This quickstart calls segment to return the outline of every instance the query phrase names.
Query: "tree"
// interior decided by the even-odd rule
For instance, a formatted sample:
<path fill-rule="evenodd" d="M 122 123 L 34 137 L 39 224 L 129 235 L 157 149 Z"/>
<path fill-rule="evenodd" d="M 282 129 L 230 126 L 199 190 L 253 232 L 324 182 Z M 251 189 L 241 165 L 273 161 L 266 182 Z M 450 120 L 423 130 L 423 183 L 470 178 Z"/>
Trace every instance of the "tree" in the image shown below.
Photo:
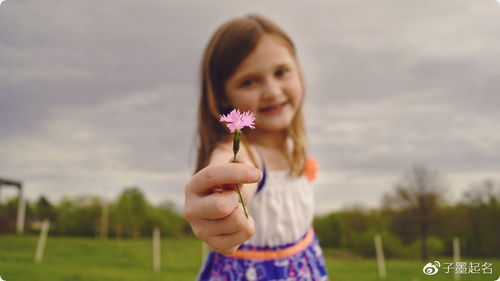
<path fill-rule="evenodd" d="M 500 241 L 498 238 L 500 235 L 500 224 L 497 222 L 500 215 L 500 185 L 491 180 L 487 179 L 479 183 L 472 184 L 464 193 L 462 201 L 463 207 L 466 213 L 463 221 L 468 227 L 463 232 L 465 250 L 468 254 L 476 256 L 497 256 L 500 251 Z"/>
<path fill-rule="evenodd" d="M 342 233 L 340 227 L 340 221 L 337 214 L 333 213 L 325 216 L 319 217 L 314 217 L 314 228 L 321 242 L 324 247 L 341 247 L 341 237 Z"/>
<path fill-rule="evenodd" d="M 383 203 L 385 210 L 397 212 L 392 212 L 393 218 L 392 225 L 393 231 L 399 234 L 403 242 L 410 242 L 418 237 L 420 244 L 420 255 L 423 260 L 427 260 L 428 256 L 428 251 L 427 240 L 429 236 L 432 225 L 437 222 L 439 208 L 444 202 L 443 194 L 445 187 L 444 181 L 438 172 L 430 170 L 422 166 L 415 166 L 408 174 L 404 175 L 400 181 L 396 184 L 393 192 L 384 195 Z"/>
<path fill-rule="evenodd" d="M 144 225 L 145 220 L 144 220 L 147 216 L 148 209 L 150 208 L 149 204 L 140 190 L 136 187 L 132 187 L 124 190 L 113 209 L 112 213 L 119 227 L 123 229 L 134 238 L 139 238 L 142 229 Z"/>
<path fill-rule="evenodd" d="M 18 209 L 19 197 L 13 197 L 2 204 L 0 201 L 0 233 L 16 233 L 16 226 Z M 30 217 L 32 213 L 32 207 L 29 201 L 26 201 L 26 220 L 25 222 L 27 226 L 31 222 Z"/>
<path fill-rule="evenodd" d="M 100 217 L 100 198 L 93 196 L 82 195 L 74 198 L 63 198 L 56 209 L 57 219 L 54 225 L 54 229 L 51 225 L 51 232 L 64 235 L 69 235 L 92 236 L 96 234 L 96 232 Z"/>
<path fill-rule="evenodd" d="M 45 219 L 49 219 L 52 222 L 54 222 L 56 218 L 56 213 L 55 209 L 48 199 L 44 196 L 40 196 L 34 207 L 34 215 L 37 219 L 41 221 Z"/>

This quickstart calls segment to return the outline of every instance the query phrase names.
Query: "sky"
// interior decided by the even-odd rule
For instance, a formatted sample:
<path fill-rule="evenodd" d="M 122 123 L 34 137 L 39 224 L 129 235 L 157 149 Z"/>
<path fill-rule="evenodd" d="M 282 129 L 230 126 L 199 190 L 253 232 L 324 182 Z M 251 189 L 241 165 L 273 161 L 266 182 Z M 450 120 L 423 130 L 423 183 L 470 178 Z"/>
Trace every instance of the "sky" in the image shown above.
<path fill-rule="evenodd" d="M 321 169 L 314 185 L 317 215 L 361 204 L 369 208 L 379 206 L 383 194 L 389 192 L 413 166 L 420 165 L 440 173 L 446 184 L 445 198 L 455 203 L 470 185 L 488 179 L 500 182 L 500 4 L 494 0 L 473 0 L 411 1 L 407 0 L 259 1 L 155 1 L 109 0 L 105 1 L 45 0 L 7 0 L 0 4 L 0 177 L 22 180 L 28 200 L 35 200 L 42 195 L 53 201 L 81 195 L 94 195 L 113 200 L 127 187 L 138 186 L 152 203 L 173 202 L 181 208 L 183 203 L 184 186 L 193 171 L 195 159 L 195 120 L 199 91 L 200 60 L 205 45 L 216 28 L 229 19 L 251 13 L 259 13 L 273 20 L 288 33 L 297 46 L 299 59 L 305 73 L 307 88 L 304 107 L 310 154 L 318 160 Z M 1 191 L 2 200 L 17 193 L 15 189 L 3 187 Z"/>

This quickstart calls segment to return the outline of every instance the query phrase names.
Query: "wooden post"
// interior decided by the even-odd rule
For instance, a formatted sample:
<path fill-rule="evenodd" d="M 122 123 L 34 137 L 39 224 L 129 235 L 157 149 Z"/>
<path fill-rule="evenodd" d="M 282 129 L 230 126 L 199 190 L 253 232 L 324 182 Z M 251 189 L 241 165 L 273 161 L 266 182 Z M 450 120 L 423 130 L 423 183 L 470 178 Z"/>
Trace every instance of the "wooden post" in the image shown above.
<path fill-rule="evenodd" d="M 382 244 L 381 236 L 378 234 L 374 237 L 377 262 L 379 275 L 380 279 L 385 279 L 386 277 L 386 273 L 385 262 Z"/>
<path fill-rule="evenodd" d="M 453 248 L 454 264 L 455 266 L 458 264 L 456 263 L 460 261 L 460 242 L 459 238 L 455 237 L 453 240 Z M 454 280 L 460 280 L 460 274 L 457 274 L 457 273 L 456 269 L 454 275 Z"/>
<path fill-rule="evenodd" d="M 16 230 L 17 234 L 22 234 L 24 231 L 25 218 L 26 204 L 23 194 L 23 186 L 21 182 L 19 181 L 3 178 L 0 177 L 0 191 L 3 186 L 4 185 L 13 186 L 18 188 L 18 206 L 16 222 Z"/>
<path fill-rule="evenodd" d="M 40 235 L 37 246 L 35 257 L 35 262 L 39 264 L 42 262 L 45 246 L 48 232 L 49 228 L 49 224 L 50 224 L 48 219 L 44 219 L 41 230 Z"/>
<path fill-rule="evenodd" d="M 158 227 L 153 228 L 153 271 L 156 272 L 160 272 L 161 270 L 161 251 L 160 246 L 161 248 L 160 241 L 160 231 Z"/>
<path fill-rule="evenodd" d="M 16 230 L 17 234 L 23 234 L 24 230 L 25 219 L 26 203 L 23 193 L 22 187 L 20 187 L 19 190 L 19 196 L 18 207 L 16 225 Z"/>

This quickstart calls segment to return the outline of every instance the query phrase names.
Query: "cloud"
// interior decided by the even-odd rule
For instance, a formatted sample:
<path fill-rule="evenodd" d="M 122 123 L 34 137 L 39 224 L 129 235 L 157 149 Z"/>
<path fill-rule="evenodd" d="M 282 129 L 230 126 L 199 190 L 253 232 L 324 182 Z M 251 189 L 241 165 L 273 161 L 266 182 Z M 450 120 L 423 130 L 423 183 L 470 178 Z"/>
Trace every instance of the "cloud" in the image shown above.
<path fill-rule="evenodd" d="M 188 147 L 172 150 L 171 147 L 181 148 L 187 143 L 185 138 L 177 136 L 189 136 L 192 126 L 186 126 L 164 116 L 164 112 L 169 110 L 173 101 L 165 93 L 173 90 L 180 94 L 183 90 L 164 87 L 157 89 L 133 93 L 115 101 L 107 101 L 92 105 L 73 104 L 50 108 L 49 117 L 41 121 L 36 134 L 23 137 L 9 137 L 0 141 L 1 157 L 0 166 L 4 174 L 21 179 L 26 182 L 28 194 L 46 194 L 50 198 L 59 198 L 64 195 L 91 192 L 99 194 L 108 194 L 107 189 L 111 189 L 114 194 L 129 185 L 137 185 L 147 190 L 152 188 L 156 191 L 148 193 L 156 201 L 173 196 L 179 198 L 182 193 L 182 188 L 189 175 L 190 166 L 187 160 L 181 161 L 189 154 Z M 192 122 L 191 112 L 180 107 L 176 112 L 176 116 L 188 123 Z M 176 185 L 175 189 L 170 188 L 172 184 Z"/>
<path fill-rule="evenodd" d="M 294 39 L 307 80 L 306 119 L 312 154 L 318 157 L 323 173 L 316 184 L 318 211 L 325 212 L 357 201 L 373 206 L 404 172 L 417 163 L 441 170 L 449 177 L 456 193 L 470 182 L 494 176 L 500 156 L 495 152 L 500 144 L 500 135 L 495 129 L 500 120 L 497 106 L 500 102 L 498 72 L 500 38 L 496 36 L 500 22 L 500 10 L 494 1 L 405 1 L 385 0 L 367 1 L 303 2 L 267 1 L 244 3 L 229 1 L 129 1 L 115 1 L 7 1 L 0 10 L 0 169 L 2 176 L 16 177 L 28 183 L 28 193 L 33 197 L 43 193 L 53 198 L 86 192 L 114 196 L 125 186 L 139 185 L 153 201 L 171 198 L 180 205 L 183 201 L 183 186 L 194 165 L 194 137 L 201 54 L 212 32 L 223 22 L 233 17 L 251 13 L 261 13 L 278 22 Z"/>

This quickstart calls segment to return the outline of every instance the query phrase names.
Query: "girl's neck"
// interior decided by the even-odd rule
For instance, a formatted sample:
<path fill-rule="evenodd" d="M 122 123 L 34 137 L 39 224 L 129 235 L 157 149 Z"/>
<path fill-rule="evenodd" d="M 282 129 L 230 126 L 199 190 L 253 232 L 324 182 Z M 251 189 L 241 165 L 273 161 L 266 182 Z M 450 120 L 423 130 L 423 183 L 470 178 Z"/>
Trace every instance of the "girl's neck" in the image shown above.
<path fill-rule="evenodd" d="M 249 141 L 259 149 L 260 153 L 259 153 L 265 163 L 267 171 L 275 171 L 288 170 L 290 169 L 290 165 L 287 159 L 287 134 L 286 130 L 280 131 L 256 131 L 256 130 L 251 133 L 246 135 Z"/>
<path fill-rule="evenodd" d="M 285 150 L 286 148 L 287 134 L 286 130 L 278 131 L 259 131 L 255 130 L 245 135 L 250 141 L 252 143 L 258 146 L 269 149 Z"/>

